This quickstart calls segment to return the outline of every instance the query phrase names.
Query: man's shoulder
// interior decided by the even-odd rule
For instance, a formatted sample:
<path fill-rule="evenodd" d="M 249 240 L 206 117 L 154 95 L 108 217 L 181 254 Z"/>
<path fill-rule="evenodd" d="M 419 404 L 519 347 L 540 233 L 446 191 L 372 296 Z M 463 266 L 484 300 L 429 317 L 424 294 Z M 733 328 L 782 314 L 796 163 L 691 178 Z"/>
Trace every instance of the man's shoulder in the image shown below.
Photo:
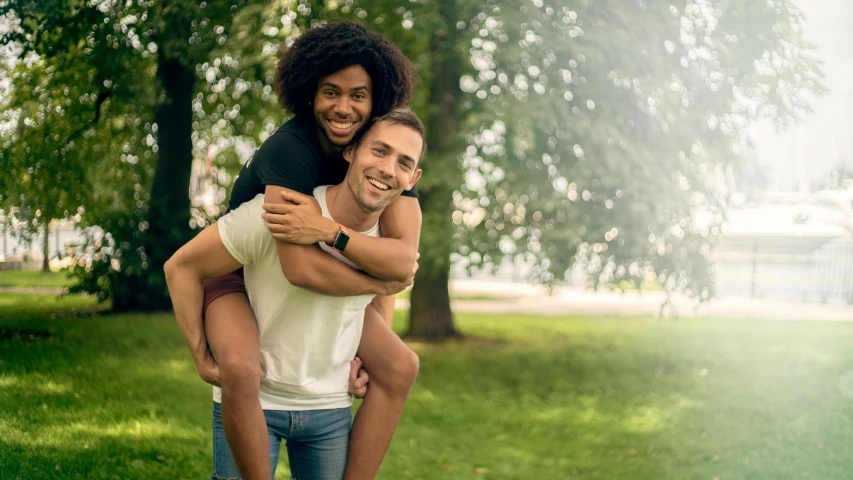
<path fill-rule="evenodd" d="M 317 202 L 325 203 L 325 196 L 326 192 L 330 185 L 320 185 L 313 188 L 312 195 L 319 201 Z"/>
<path fill-rule="evenodd" d="M 244 265 L 252 265 L 264 258 L 272 242 L 272 238 L 261 215 L 264 195 L 260 194 L 227 213 L 217 221 L 221 241 L 234 258 Z"/>
<path fill-rule="evenodd" d="M 261 215 L 263 208 L 264 194 L 260 193 L 249 200 L 244 202 L 235 208 L 227 212 L 220 220 L 224 223 L 243 223 L 255 221 L 259 222 L 263 221 Z"/>

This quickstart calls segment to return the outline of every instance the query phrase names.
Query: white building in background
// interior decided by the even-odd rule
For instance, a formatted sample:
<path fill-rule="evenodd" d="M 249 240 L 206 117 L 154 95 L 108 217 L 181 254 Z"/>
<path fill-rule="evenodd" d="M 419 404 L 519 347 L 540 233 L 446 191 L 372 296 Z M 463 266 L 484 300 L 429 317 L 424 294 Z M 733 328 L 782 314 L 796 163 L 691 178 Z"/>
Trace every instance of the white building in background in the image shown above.
<path fill-rule="evenodd" d="M 758 202 L 729 209 L 713 257 L 717 294 L 721 297 L 736 296 L 853 304 L 853 198 L 853 189 L 822 190 L 806 196 L 799 192 L 766 195 Z"/>
<path fill-rule="evenodd" d="M 759 162 L 766 170 L 771 190 L 792 192 L 799 191 L 810 191 L 816 183 L 830 179 L 832 171 L 841 168 L 853 169 L 853 80 L 853 31 L 849 27 L 853 22 L 853 3 L 849 0 L 795 0 L 805 17 L 804 36 L 817 45 L 817 56 L 824 62 L 825 82 L 828 92 L 812 101 L 813 112 L 798 125 L 786 131 L 777 132 L 774 126 L 766 123 L 751 130 Z"/>
<path fill-rule="evenodd" d="M 853 3 L 849 0 L 794 0 L 805 16 L 803 33 L 817 48 L 816 54 L 823 62 L 827 92 L 811 101 L 813 111 L 796 126 L 786 131 L 776 131 L 776 127 L 766 122 L 751 129 L 755 156 L 767 180 L 766 191 L 756 195 L 739 196 L 742 200 L 751 197 L 746 203 L 732 202 L 713 258 L 718 296 L 766 297 L 853 304 L 853 193 L 837 174 L 839 170 L 853 171 L 853 44 L 853 32 L 849 28 L 853 20 Z M 814 191 L 822 184 L 830 186 L 831 190 Z"/>

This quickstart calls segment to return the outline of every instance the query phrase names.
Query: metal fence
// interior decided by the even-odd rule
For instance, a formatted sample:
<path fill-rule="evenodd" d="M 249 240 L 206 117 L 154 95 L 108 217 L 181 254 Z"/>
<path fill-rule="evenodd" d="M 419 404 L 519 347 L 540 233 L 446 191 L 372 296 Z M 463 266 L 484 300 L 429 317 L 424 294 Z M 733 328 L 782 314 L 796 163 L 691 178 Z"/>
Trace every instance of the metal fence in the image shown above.
<path fill-rule="evenodd" d="M 717 297 L 742 297 L 769 298 L 842 304 L 853 304 L 853 237 L 778 237 L 722 238 L 712 258 Z M 451 278 L 523 283 L 530 281 L 532 263 L 522 258 L 507 259 L 496 268 L 476 271 L 469 275 L 463 260 L 455 259 L 450 274 Z M 41 259 L 43 237 L 35 238 L 31 244 L 17 240 L 13 233 L 0 228 L 0 259 L 20 259 L 25 256 L 33 260 Z M 49 240 L 50 258 L 65 255 L 67 244 L 78 244 L 84 240 L 82 232 L 70 225 L 61 224 L 51 229 Z M 576 268 L 569 273 L 571 286 L 582 286 L 587 284 L 583 271 Z"/>
<path fill-rule="evenodd" d="M 766 237 L 737 241 L 724 241 L 716 251 L 713 260 L 713 264 L 718 296 L 723 297 L 737 296 L 742 297 L 769 298 L 830 303 L 853 303 L 853 241 L 849 238 L 803 237 Z"/>
<path fill-rule="evenodd" d="M 717 297 L 742 297 L 767 298 L 840 304 L 853 304 L 853 237 L 788 236 L 766 237 L 722 237 L 712 256 L 712 267 L 714 274 Z M 494 269 L 475 272 L 469 275 L 463 262 L 455 262 L 451 270 L 451 278 L 523 283 L 529 281 L 531 264 L 520 259 L 506 260 Z M 578 264 L 569 273 L 567 280 L 570 286 L 581 287 L 590 284 L 583 269 Z"/>

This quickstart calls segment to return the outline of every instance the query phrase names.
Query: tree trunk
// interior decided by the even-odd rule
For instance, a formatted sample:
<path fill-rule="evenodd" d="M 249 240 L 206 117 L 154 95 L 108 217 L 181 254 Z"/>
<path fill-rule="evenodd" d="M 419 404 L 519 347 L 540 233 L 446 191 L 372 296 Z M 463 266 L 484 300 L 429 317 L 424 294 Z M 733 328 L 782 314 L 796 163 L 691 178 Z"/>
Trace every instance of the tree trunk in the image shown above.
<path fill-rule="evenodd" d="M 50 220 L 46 219 L 44 224 L 43 239 L 43 257 L 42 272 L 50 272 L 49 261 L 49 244 L 50 224 Z"/>
<path fill-rule="evenodd" d="M 192 163 L 192 99 L 196 78 L 193 70 L 185 66 L 177 59 L 164 58 L 163 53 L 158 61 L 157 76 L 161 83 L 166 99 L 155 111 L 154 119 L 157 125 L 157 138 L 158 154 L 151 191 L 144 255 L 140 262 L 142 269 L 137 275 L 122 275 L 121 282 L 126 284 L 114 290 L 113 309 L 118 310 L 155 310 L 171 308 L 163 272 L 163 265 L 173 253 L 191 238 L 189 187 Z"/>
<path fill-rule="evenodd" d="M 451 221 L 453 191 L 461 182 L 462 177 L 457 158 L 466 147 L 461 132 L 460 120 L 463 116 L 460 95 L 459 80 L 467 58 L 458 31 L 455 26 L 461 15 L 456 1 L 435 2 L 437 27 L 430 39 L 429 47 L 432 63 L 428 108 L 423 117 L 425 122 L 428 150 L 424 165 L 424 175 L 418 185 L 421 206 L 424 213 L 421 244 L 426 246 L 421 252 L 420 268 L 416 277 L 411 299 L 410 316 L 410 328 L 406 336 L 435 341 L 459 335 L 454 325 L 450 302 L 448 285 L 453 236 L 453 225 Z"/>
<path fill-rule="evenodd" d="M 430 341 L 435 341 L 460 336 L 454 325 L 450 303 L 448 283 L 449 270 L 444 269 L 431 275 L 425 276 L 419 273 L 411 294 L 410 315 L 413 320 L 410 324 L 410 329 L 405 336 Z"/>

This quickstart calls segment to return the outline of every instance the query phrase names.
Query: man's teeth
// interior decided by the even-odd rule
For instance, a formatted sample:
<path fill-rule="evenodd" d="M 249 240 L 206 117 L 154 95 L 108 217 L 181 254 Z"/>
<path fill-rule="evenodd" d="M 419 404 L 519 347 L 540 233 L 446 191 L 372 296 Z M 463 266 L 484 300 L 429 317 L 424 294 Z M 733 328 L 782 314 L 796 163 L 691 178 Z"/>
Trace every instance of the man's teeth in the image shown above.
<path fill-rule="evenodd" d="M 347 129 L 351 127 L 354 123 L 355 122 L 344 123 L 332 121 L 329 121 L 330 124 L 336 128 L 341 129 Z"/>
<path fill-rule="evenodd" d="M 378 188 L 382 189 L 383 190 L 387 190 L 391 187 L 387 185 L 374 179 L 369 178 L 368 181 L 370 183 Z"/>

